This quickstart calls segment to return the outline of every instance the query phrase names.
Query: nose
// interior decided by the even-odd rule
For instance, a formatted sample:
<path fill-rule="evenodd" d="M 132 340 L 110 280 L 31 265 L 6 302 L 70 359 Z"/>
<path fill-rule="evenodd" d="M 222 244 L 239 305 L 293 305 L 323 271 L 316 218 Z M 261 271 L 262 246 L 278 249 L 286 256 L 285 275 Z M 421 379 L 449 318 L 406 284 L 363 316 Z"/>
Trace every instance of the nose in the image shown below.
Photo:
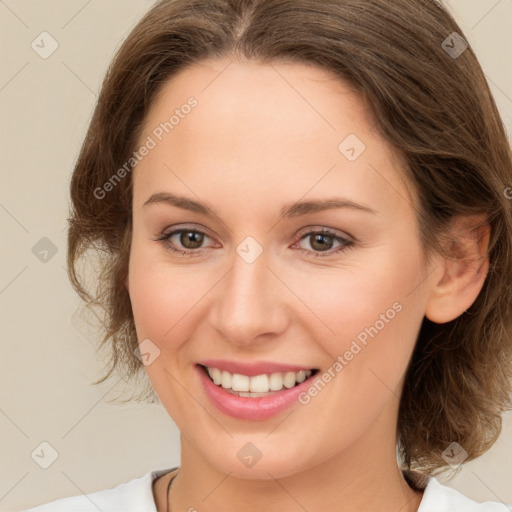
<path fill-rule="evenodd" d="M 219 284 L 214 304 L 211 310 L 211 319 L 213 326 L 225 340 L 234 345 L 260 345 L 267 341 L 274 339 L 285 330 L 289 322 L 289 316 L 286 305 L 286 293 L 283 285 L 268 267 L 268 261 L 265 251 L 252 263 L 247 262 L 237 254 L 234 254 L 232 267 Z"/>

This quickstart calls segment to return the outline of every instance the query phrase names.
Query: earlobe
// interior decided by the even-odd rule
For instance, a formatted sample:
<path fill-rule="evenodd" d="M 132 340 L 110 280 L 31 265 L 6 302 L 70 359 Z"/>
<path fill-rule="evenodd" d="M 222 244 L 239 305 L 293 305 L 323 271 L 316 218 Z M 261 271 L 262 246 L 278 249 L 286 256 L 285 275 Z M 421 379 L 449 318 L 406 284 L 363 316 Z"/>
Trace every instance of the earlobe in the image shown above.
<path fill-rule="evenodd" d="M 488 250 L 490 238 L 490 227 L 485 216 L 481 215 L 457 217 L 454 221 L 447 236 L 448 243 L 446 249 L 446 254 L 440 258 L 440 272 L 436 272 L 436 277 L 432 284 L 431 293 L 427 303 L 425 315 L 430 321 L 437 323 L 444 323 L 454 320 L 470 307 L 476 299 L 484 284 L 489 268 Z"/>

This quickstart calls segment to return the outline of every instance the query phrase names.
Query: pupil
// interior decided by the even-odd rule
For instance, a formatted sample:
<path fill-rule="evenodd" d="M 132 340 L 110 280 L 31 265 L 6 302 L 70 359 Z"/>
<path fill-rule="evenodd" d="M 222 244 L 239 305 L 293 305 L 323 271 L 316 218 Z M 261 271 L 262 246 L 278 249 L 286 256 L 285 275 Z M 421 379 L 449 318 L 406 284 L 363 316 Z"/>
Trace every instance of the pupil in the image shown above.
<path fill-rule="evenodd" d="M 331 248 L 332 246 L 332 236 L 328 235 L 320 234 L 315 234 L 317 235 L 313 235 L 313 243 L 311 244 L 313 248 L 321 250 L 327 250 Z M 326 239 L 329 239 L 330 239 L 330 244 L 328 240 L 326 244 Z M 320 244 L 316 247 L 314 245 L 318 243 Z"/>
<path fill-rule="evenodd" d="M 180 238 L 180 243 L 188 249 L 192 249 L 200 247 L 202 243 L 203 237 L 202 233 L 192 232 L 182 232 Z"/>

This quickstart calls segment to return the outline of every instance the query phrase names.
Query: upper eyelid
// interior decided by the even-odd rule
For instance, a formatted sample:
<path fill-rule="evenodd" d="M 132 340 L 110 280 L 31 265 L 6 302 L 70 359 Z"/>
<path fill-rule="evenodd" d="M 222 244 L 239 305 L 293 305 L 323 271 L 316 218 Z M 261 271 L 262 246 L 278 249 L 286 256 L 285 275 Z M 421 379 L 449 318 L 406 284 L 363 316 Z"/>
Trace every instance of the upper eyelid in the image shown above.
<path fill-rule="evenodd" d="M 337 229 L 324 226 L 312 226 L 314 227 L 309 226 L 300 230 L 296 236 L 300 238 L 311 233 L 323 232 L 327 235 L 344 239 L 354 241 L 357 239 L 349 234 L 344 232 Z"/>
<path fill-rule="evenodd" d="M 178 225 L 177 227 L 173 226 L 164 229 L 159 236 L 160 237 L 170 236 L 180 232 L 187 231 L 203 233 L 205 235 L 209 238 L 213 240 L 215 238 L 209 234 L 209 230 L 202 226 L 197 227 L 197 226 Z"/>
<path fill-rule="evenodd" d="M 311 231 L 328 231 L 334 234 L 339 234 L 339 236 L 345 236 L 351 238 L 355 238 L 347 233 L 336 228 L 332 228 L 324 225 L 312 225 L 301 228 L 298 233 L 306 234 Z M 201 225 L 186 225 L 188 224 L 181 225 L 179 224 L 175 226 L 169 226 L 162 231 L 162 235 L 176 231 L 186 230 L 203 232 L 211 238 L 214 238 L 208 234 L 209 230 L 205 227 Z"/>

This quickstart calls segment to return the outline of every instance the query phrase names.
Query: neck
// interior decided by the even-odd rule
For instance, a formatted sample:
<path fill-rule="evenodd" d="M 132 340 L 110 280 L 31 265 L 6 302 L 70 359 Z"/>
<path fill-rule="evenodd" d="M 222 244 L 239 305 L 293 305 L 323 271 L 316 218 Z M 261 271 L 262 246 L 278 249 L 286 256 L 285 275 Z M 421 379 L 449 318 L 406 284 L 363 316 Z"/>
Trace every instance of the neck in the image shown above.
<path fill-rule="evenodd" d="M 182 461 L 179 472 L 173 482 L 170 497 L 170 511 L 181 510 L 200 510 L 204 512 L 214 512 L 220 510 L 227 512 L 243 510 L 247 512 L 290 512 L 302 509 L 311 512 L 330 510 L 338 512 L 347 512 L 376 510 L 385 511 L 417 512 L 423 493 L 410 488 L 397 465 L 394 441 L 390 443 L 375 439 L 363 440 L 320 464 L 281 478 L 273 478 L 271 468 L 266 479 L 250 479 L 238 477 L 232 473 L 221 472 L 202 457 L 188 440 L 182 436 Z"/>

